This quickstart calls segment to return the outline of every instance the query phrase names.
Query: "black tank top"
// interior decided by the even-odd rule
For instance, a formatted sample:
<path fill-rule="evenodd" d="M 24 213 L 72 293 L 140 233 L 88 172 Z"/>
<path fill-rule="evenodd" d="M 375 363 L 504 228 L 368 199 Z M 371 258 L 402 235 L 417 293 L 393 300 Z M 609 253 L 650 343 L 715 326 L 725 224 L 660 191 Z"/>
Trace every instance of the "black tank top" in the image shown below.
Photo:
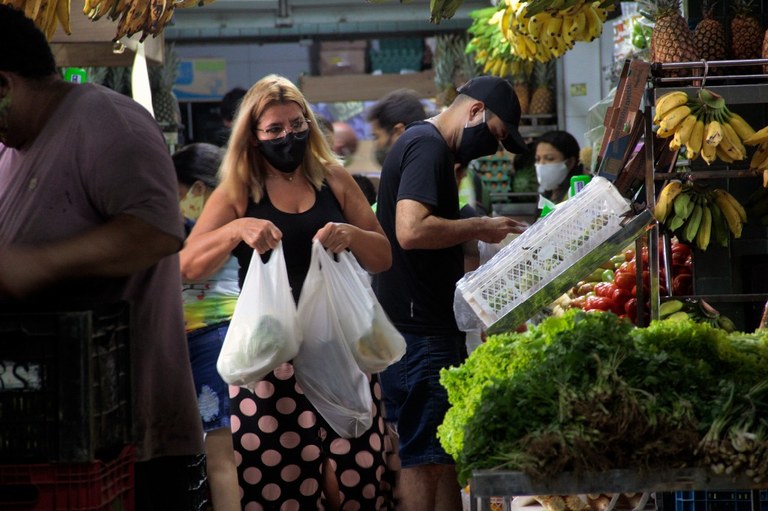
<path fill-rule="evenodd" d="M 304 213 L 289 213 L 278 210 L 272 203 L 266 191 L 261 202 L 257 203 L 250 200 L 244 216 L 269 220 L 281 230 L 284 255 L 293 296 L 297 302 L 310 263 L 312 239 L 319 229 L 329 222 L 346 222 L 339 202 L 325 181 L 320 190 L 315 193 L 315 204 Z M 232 251 L 239 264 L 239 281 L 241 288 L 254 250 L 243 241 Z M 267 261 L 272 251 L 262 254 L 262 260 Z"/>

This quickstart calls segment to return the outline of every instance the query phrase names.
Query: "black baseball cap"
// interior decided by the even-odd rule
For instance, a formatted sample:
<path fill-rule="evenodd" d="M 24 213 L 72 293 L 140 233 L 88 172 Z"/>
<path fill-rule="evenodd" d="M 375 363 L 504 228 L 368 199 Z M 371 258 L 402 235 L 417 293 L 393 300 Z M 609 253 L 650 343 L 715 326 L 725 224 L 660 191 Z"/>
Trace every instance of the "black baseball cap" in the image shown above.
<path fill-rule="evenodd" d="M 527 152 L 528 148 L 518 129 L 521 115 L 521 110 L 517 96 L 511 84 L 508 80 L 493 76 L 482 76 L 473 78 L 460 87 L 457 92 L 483 102 L 488 110 L 500 118 L 505 124 L 509 135 L 502 142 L 503 147 L 513 153 L 517 154 Z"/>

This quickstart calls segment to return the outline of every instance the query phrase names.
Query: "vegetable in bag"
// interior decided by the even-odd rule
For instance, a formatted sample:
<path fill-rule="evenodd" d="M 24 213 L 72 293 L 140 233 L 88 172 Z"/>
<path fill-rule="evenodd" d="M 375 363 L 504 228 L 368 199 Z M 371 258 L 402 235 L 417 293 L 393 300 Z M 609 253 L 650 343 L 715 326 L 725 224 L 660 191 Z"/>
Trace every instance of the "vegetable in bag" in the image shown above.
<path fill-rule="evenodd" d="M 281 242 L 272 252 L 267 263 L 263 263 L 259 254 L 254 251 L 217 363 L 217 369 L 223 380 L 231 385 L 252 386 L 279 365 L 290 360 L 298 353 L 302 336 L 298 322 L 297 309 L 291 293 Z"/>

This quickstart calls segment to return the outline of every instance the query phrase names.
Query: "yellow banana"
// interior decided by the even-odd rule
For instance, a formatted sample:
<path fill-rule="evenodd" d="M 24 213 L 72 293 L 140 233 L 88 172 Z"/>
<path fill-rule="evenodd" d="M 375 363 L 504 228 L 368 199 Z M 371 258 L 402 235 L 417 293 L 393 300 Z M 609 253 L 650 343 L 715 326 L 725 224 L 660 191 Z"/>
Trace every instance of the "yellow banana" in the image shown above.
<path fill-rule="evenodd" d="M 700 250 L 705 251 L 709 244 L 711 239 L 712 225 L 712 214 L 709 206 L 706 203 L 702 208 L 702 215 L 700 224 L 697 232 L 695 238 L 696 245 Z"/>
<path fill-rule="evenodd" d="M 71 35 L 71 23 L 70 16 L 71 4 L 71 0 L 57 0 L 56 7 L 56 16 L 62 28 L 67 35 Z"/>
<path fill-rule="evenodd" d="M 660 129 L 666 131 L 674 131 L 677 126 L 686 118 L 691 114 L 691 108 L 687 105 L 681 105 L 672 110 L 663 117 L 658 124 Z"/>
<path fill-rule="evenodd" d="M 682 181 L 678 180 L 670 180 L 662 189 L 659 193 L 659 197 L 654 207 L 653 214 L 658 222 L 663 223 L 672 211 L 674 201 L 677 196 L 682 192 L 683 188 Z"/>
<path fill-rule="evenodd" d="M 721 123 L 723 134 L 723 140 L 727 142 L 727 144 L 724 148 L 735 161 L 740 161 L 746 158 L 746 150 L 734 128 L 727 122 Z"/>
<path fill-rule="evenodd" d="M 546 12 L 540 12 L 530 17 L 527 26 L 528 33 L 532 40 L 537 43 L 541 41 L 541 35 L 551 15 Z"/>
<path fill-rule="evenodd" d="M 602 21 L 591 4 L 585 4 L 584 10 L 587 21 L 586 23 L 587 33 L 583 40 L 590 42 L 600 36 L 602 32 Z"/>
<path fill-rule="evenodd" d="M 723 189 L 718 188 L 713 190 L 713 196 L 716 198 L 721 197 L 725 199 L 733 208 L 738 213 L 740 218 L 743 223 L 747 223 L 747 213 L 745 209 L 732 194 Z"/>
<path fill-rule="evenodd" d="M 768 125 L 742 141 L 746 145 L 757 145 L 768 141 Z"/>
<path fill-rule="evenodd" d="M 740 238 L 741 236 L 743 226 L 743 222 L 739 213 L 726 198 L 723 194 L 714 193 L 718 190 L 713 190 L 713 199 L 721 211 L 723 216 L 725 219 L 729 229 L 735 238 Z"/>
<path fill-rule="evenodd" d="M 728 118 L 728 122 L 733 128 L 736 133 L 739 137 L 742 142 L 755 134 L 755 131 L 740 115 L 730 112 L 730 117 Z"/>
<path fill-rule="evenodd" d="M 25 16 L 30 19 L 35 20 L 42 4 L 42 0 L 27 0 L 25 4 L 24 3 L 24 8 Z"/>
<path fill-rule="evenodd" d="M 709 165 L 716 160 L 716 146 L 706 143 L 702 144 L 702 145 L 700 154 L 703 160 Z"/>
<path fill-rule="evenodd" d="M 704 125 L 703 120 L 697 119 L 694 125 L 692 132 L 686 143 L 686 151 L 688 159 L 692 161 L 698 157 L 700 153 L 702 145 L 704 132 Z"/>
<path fill-rule="evenodd" d="M 722 142 L 716 146 L 715 145 L 716 157 L 724 163 L 734 163 L 734 159 L 724 147 L 724 143 Z"/>
<path fill-rule="evenodd" d="M 662 117 L 675 108 L 685 104 L 688 102 L 689 98 L 685 91 L 673 91 L 662 96 L 656 101 L 654 118 L 653 119 L 654 123 L 658 124 Z"/>
<path fill-rule="evenodd" d="M 705 145 L 716 146 L 721 142 L 723 135 L 721 124 L 716 120 L 710 120 L 707 124 L 705 128 L 705 135 L 704 139 Z"/>
<path fill-rule="evenodd" d="M 750 169 L 758 169 L 765 168 L 768 161 L 768 143 L 761 143 L 758 147 L 752 157 L 750 163 Z"/>
<path fill-rule="evenodd" d="M 573 40 L 578 41 L 583 39 L 585 33 L 586 23 L 586 16 L 582 9 L 580 9 L 573 15 L 574 21 L 571 30 L 571 36 Z"/>
<path fill-rule="evenodd" d="M 697 117 L 693 114 L 689 114 L 678 126 L 675 132 L 675 137 L 677 137 L 681 146 L 686 145 L 691 136 L 697 121 Z"/>

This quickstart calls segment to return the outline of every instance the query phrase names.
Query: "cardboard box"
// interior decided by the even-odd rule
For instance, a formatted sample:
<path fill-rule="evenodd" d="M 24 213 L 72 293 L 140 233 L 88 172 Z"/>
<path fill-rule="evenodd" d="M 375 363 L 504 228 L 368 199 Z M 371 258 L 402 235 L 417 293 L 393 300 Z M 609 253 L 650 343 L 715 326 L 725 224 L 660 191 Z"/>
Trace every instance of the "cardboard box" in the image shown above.
<path fill-rule="evenodd" d="M 366 73 L 367 41 L 333 41 L 331 42 L 322 42 L 320 46 L 319 59 L 319 69 L 320 75 L 361 74 Z"/>

